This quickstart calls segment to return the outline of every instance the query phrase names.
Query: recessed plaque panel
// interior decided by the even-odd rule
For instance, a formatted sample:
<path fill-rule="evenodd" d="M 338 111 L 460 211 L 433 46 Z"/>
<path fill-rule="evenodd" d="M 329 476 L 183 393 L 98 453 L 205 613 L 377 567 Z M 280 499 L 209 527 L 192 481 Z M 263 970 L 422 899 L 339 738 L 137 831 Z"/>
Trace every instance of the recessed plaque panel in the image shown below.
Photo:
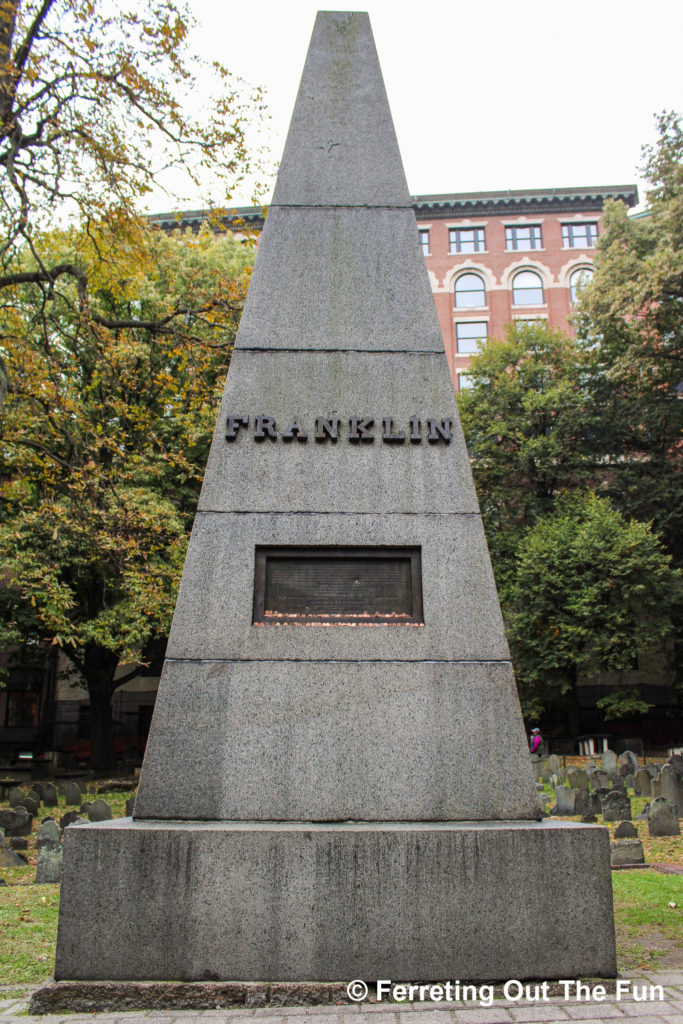
<path fill-rule="evenodd" d="M 256 549 L 255 570 L 254 624 L 289 625 L 313 624 L 326 625 L 422 625 L 421 561 L 419 548 L 394 548 L 260 547 Z"/>

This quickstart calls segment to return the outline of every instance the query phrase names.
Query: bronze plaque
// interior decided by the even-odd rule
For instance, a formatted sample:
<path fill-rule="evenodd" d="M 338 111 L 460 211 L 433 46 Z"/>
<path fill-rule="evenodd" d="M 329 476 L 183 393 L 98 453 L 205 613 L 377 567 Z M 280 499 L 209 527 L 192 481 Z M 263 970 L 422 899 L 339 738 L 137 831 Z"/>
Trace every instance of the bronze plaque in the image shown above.
<path fill-rule="evenodd" d="M 408 625 L 422 624 L 421 564 L 419 548 L 315 548 L 256 548 L 254 611 L 254 624 L 300 625 L 304 624 L 373 625 L 377 624 Z"/>

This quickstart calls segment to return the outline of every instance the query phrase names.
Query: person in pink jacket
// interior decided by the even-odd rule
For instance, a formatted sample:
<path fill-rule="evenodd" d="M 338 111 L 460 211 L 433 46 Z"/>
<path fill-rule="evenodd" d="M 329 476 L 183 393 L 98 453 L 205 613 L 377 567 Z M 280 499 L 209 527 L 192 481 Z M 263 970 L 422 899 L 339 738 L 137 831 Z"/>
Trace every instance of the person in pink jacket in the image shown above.
<path fill-rule="evenodd" d="M 542 756 L 543 740 L 539 728 L 534 728 L 531 734 L 530 749 L 531 755 L 535 754 L 538 756 Z"/>

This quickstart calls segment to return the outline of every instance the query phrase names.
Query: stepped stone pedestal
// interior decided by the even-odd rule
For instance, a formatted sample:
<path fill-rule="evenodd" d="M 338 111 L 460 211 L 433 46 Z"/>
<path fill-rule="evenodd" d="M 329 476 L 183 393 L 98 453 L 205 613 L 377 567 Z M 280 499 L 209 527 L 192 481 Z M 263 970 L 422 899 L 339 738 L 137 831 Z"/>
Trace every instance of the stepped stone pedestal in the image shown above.
<path fill-rule="evenodd" d="M 229 373 L 185 565 L 133 817 L 66 829 L 56 969 L 57 979 L 295 981 L 505 979 L 613 976 L 616 972 L 608 832 L 604 828 L 542 821 L 495 585 L 443 346 L 367 14 L 319 13 Z"/>

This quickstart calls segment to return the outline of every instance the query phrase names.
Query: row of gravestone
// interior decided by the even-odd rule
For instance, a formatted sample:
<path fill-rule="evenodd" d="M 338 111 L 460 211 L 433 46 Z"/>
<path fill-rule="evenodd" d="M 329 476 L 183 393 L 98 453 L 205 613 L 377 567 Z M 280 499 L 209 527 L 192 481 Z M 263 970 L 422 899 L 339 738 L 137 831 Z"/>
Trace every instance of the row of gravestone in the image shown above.
<path fill-rule="evenodd" d="M 99 799 L 81 804 L 80 812 L 73 810 L 67 811 L 60 819 L 59 823 L 49 816 L 43 819 L 36 837 L 37 863 L 36 884 L 56 883 L 60 882 L 63 849 L 62 842 L 63 830 L 70 825 L 87 821 L 102 821 L 112 819 L 111 809 L 105 801 Z M 32 818 L 27 833 L 25 819 L 26 809 L 19 805 L 7 811 L 0 811 L 0 867 L 24 866 L 28 861 L 23 851 L 28 848 L 28 840 L 24 837 L 31 832 Z M 126 803 L 126 815 L 132 815 L 135 797 L 131 797 Z M 19 827 L 7 829 L 6 823 L 12 824 L 18 816 Z M 9 839 L 9 846 L 5 841 L 6 835 Z M 87 819 L 80 816 L 87 813 Z"/>
<path fill-rule="evenodd" d="M 96 793 L 96 786 L 92 783 L 87 786 L 82 782 L 68 781 L 57 786 L 48 782 L 34 782 L 29 792 L 25 793 L 19 786 L 10 788 L 8 794 L 8 802 L 11 808 L 24 805 L 30 813 L 35 814 L 41 805 L 48 807 L 57 807 L 59 803 L 58 796 L 63 796 L 67 806 L 78 806 L 87 792 Z"/>

